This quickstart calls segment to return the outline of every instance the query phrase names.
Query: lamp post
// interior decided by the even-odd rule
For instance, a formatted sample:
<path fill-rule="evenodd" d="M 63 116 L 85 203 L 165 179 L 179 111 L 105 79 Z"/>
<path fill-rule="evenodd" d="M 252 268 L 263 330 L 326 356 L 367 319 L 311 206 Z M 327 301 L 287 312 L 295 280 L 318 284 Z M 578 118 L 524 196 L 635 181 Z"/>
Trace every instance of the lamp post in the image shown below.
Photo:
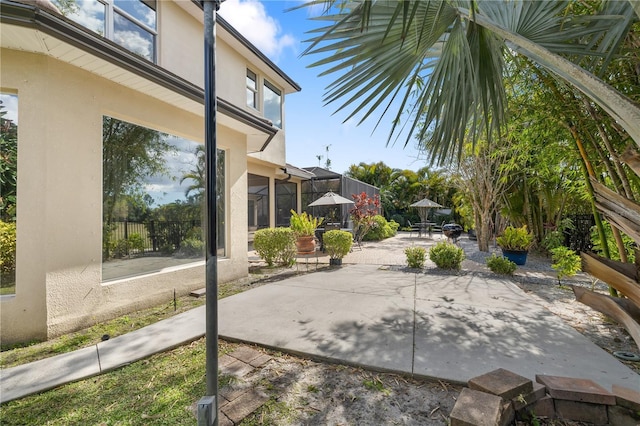
<path fill-rule="evenodd" d="M 207 395 L 198 400 L 197 408 L 198 426 L 218 426 L 218 307 L 217 298 L 218 294 L 217 265 L 217 208 L 216 204 L 217 156 L 216 125 L 217 102 L 216 91 L 216 14 L 223 0 L 202 0 L 204 13 L 204 96 L 205 112 L 204 116 L 205 126 L 206 212 L 207 221 L 205 282 L 206 288 L 206 388 Z"/>

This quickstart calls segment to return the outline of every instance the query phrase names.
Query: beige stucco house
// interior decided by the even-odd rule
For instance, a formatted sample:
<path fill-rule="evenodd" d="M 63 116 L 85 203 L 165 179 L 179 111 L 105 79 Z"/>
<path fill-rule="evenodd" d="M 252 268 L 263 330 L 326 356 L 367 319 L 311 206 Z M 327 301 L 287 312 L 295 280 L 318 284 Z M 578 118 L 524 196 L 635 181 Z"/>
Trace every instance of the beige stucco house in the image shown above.
<path fill-rule="evenodd" d="M 15 294 L 0 296 L 1 340 L 6 343 L 34 339 L 46 339 L 87 326 L 110 317 L 162 302 L 204 286 L 204 259 L 163 256 L 157 247 L 149 257 L 131 255 L 118 259 L 105 259 L 105 219 L 108 163 L 106 127 L 115 123 L 133 131 L 148 131 L 155 137 L 196 145 L 204 143 L 203 36 L 203 10 L 198 1 L 148 0 L 122 2 L 118 0 L 78 1 L 79 8 L 61 15 L 45 1 L 0 1 L 0 92 L 16 101 L 19 119 L 18 132 L 17 236 Z M 297 84 L 225 21 L 219 18 L 217 32 L 218 149 L 224 161 L 220 170 L 222 177 L 218 276 L 221 283 L 247 275 L 249 234 L 258 227 L 283 225 L 291 207 L 300 209 L 300 183 L 308 174 L 285 163 L 286 120 L 284 115 L 286 96 L 301 90 Z M 161 193 L 150 178 L 135 189 L 139 192 L 152 191 L 156 204 Z M 149 228 L 135 232 L 149 237 Z M 193 155 L 187 167 L 196 167 Z M 178 173 L 171 182 L 182 180 Z"/>

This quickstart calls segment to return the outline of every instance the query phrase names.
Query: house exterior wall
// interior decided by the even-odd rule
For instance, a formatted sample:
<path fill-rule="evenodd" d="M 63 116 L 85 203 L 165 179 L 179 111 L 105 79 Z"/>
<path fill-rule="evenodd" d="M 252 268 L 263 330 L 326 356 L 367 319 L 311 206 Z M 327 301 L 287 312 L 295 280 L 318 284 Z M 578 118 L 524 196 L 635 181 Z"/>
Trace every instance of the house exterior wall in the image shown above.
<path fill-rule="evenodd" d="M 203 122 L 201 117 L 153 100 L 139 93 L 46 56 L 2 50 L 2 86 L 17 91 L 19 102 L 19 169 L 17 276 L 16 296 L 2 298 L 2 341 L 50 337 L 100 321 L 117 313 L 150 306 L 171 298 L 175 288 L 180 295 L 204 286 L 204 268 L 202 263 L 174 271 L 106 283 L 101 281 L 102 255 L 102 117 L 106 115 L 200 142 L 203 138 Z M 246 147 L 244 135 L 224 127 L 218 132 L 218 147 L 226 150 L 228 201 L 227 257 L 219 261 L 219 280 L 223 282 L 247 275 L 246 221 L 234 218 L 246 217 Z"/>
<path fill-rule="evenodd" d="M 216 90 L 219 97 L 241 107 L 251 113 L 262 117 L 263 111 L 246 106 L 246 69 L 250 69 L 258 74 L 260 87 L 265 78 L 281 90 L 282 99 L 283 131 L 279 132 L 262 152 L 248 153 L 259 160 L 284 165 L 286 152 L 285 145 L 286 122 L 285 115 L 285 89 L 277 77 L 247 52 L 242 53 L 229 44 L 235 40 L 219 29 L 216 43 L 217 64 L 221 68 L 216 77 Z M 162 0 L 158 5 L 158 31 L 162 34 L 170 34 L 170 37 L 160 37 L 158 61 L 160 65 L 191 82 L 200 85 L 203 80 L 203 47 L 201 23 L 193 16 L 187 13 L 183 8 L 192 6 L 185 2 L 181 4 Z"/>
<path fill-rule="evenodd" d="M 18 50 L 2 47 L 0 51 L 1 91 L 18 95 L 18 174 L 16 295 L 0 296 L 0 340 L 4 343 L 51 338 L 126 313 L 171 300 L 175 291 L 179 296 L 205 286 L 204 260 L 160 272 L 112 281 L 102 281 L 103 176 L 102 141 L 103 116 L 107 116 L 198 142 L 204 143 L 204 108 L 182 107 L 145 94 L 144 88 L 136 90 L 89 71 L 52 57 L 51 50 L 28 52 L 34 44 L 24 44 L 28 48 Z M 283 130 L 277 132 L 264 153 L 254 154 L 249 141 L 267 141 L 269 134 L 238 119 L 218 113 L 217 147 L 225 150 L 226 254 L 218 257 L 218 281 L 224 283 L 248 275 L 247 172 L 269 177 L 271 221 L 275 204 L 274 180 L 285 165 L 285 138 Z M 201 12 L 193 2 L 159 1 L 158 6 L 158 64 L 179 78 L 203 88 L 203 49 Z M 253 52 L 235 36 L 222 28 L 217 37 L 217 96 L 258 118 L 263 113 L 246 105 L 246 72 L 247 66 L 282 89 L 283 111 L 285 94 L 299 90 Z M 21 28 L 19 40 L 29 31 L 38 31 Z M 76 55 L 87 55 L 78 49 Z"/>

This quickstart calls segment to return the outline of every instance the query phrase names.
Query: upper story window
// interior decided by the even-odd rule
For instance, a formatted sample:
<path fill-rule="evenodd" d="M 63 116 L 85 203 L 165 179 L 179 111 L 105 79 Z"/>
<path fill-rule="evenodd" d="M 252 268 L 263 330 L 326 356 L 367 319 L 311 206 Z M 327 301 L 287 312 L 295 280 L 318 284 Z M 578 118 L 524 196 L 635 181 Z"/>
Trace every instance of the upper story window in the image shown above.
<path fill-rule="evenodd" d="M 247 68 L 246 84 L 247 88 L 247 106 L 257 109 L 257 100 L 258 92 L 257 79 L 257 75 L 253 72 Z"/>
<path fill-rule="evenodd" d="M 273 122 L 273 125 L 279 128 L 282 128 L 282 100 L 281 91 L 266 80 L 264 82 L 264 91 L 263 95 L 264 101 L 264 110 L 263 112 L 265 117 Z"/>
<path fill-rule="evenodd" d="M 64 14 L 64 15 L 91 30 L 115 42 L 133 52 L 155 63 L 156 55 L 157 19 L 156 0 L 76 0 L 72 6 L 68 7 L 68 2 L 63 3 L 59 0 L 53 0 Z"/>

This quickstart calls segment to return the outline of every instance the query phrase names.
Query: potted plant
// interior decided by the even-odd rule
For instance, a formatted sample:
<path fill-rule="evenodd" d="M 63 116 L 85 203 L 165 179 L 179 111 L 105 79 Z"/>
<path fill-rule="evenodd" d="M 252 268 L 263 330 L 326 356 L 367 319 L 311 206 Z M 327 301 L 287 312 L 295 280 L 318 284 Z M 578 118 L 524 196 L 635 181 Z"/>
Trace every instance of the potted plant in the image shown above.
<path fill-rule="evenodd" d="M 351 249 L 353 242 L 353 236 L 351 232 L 339 230 L 331 230 L 324 233 L 323 237 L 324 247 L 325 251 L 330 255 L 330 265 L 342 265 L 342 258 L 348 254 Z"/>
<path fill-rule="evenodd" d="M 315 218 L 311 215 L 305 212 L 299 214 L 293 210 L 291 210 L 290 226 L 296 237 L 296 245 L 298 254 L 311 254 L 315 252 L 315 232 L 321 221 L 319 218 Z"/>
<path fill-rule="evenodd" d="M 533 241 L 533 236 L 527 229 L 526 224 L 521 227 L 508 226 L 501 235 L 497 237 L 497 244 L 501 247 L 504 258 L 505 257 L 517 265 L 525 265 L 528 251 Z"/>

